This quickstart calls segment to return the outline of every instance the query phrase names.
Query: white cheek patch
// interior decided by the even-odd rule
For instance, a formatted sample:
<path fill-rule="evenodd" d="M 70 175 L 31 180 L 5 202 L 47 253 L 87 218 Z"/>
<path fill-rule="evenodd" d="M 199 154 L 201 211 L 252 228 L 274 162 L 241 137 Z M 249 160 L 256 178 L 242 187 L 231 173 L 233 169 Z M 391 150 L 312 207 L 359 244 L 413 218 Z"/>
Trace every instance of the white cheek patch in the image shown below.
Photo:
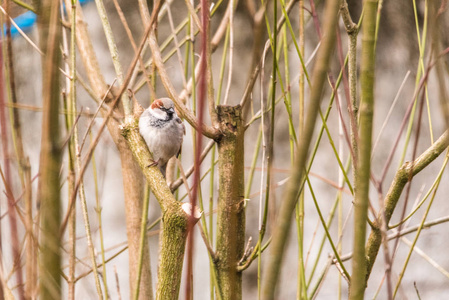
<path fill-rule="evenodd" d="M 167 116 L 166 112 L 165 112 L 160 109 L 155 109 L 152 111 L 154 116 L 159 119 L 164 120 L 168 117 Z"/>

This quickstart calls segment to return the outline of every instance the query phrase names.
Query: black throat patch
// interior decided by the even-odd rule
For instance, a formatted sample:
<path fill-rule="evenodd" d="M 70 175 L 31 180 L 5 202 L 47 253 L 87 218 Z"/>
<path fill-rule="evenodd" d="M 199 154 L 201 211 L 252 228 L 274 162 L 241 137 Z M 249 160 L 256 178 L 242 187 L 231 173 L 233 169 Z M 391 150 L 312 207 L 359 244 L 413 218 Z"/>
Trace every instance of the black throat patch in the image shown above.
<path fill-rule="evenodd" d="M 154 127 L 161 128 L 168 125 L 169 123 L 173 118 L 173 114 L 168 112 L 167 111 L 167 115 L 165 119 L 161 119 L 154 117 L 151 118 L 149 124 L 150 122 L 150 126 Z"/>

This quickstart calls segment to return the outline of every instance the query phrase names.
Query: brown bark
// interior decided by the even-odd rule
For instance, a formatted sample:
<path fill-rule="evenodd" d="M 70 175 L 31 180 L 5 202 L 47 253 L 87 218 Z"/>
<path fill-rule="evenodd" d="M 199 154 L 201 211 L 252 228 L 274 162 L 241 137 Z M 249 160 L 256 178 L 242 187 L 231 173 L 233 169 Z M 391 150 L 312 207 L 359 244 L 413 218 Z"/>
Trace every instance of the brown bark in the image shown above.
<path fill-rule="evenodd" d="M 244 131 L 242 119 L 242 110 L 240 105 L 234 107 L 228 106 L 218 106 L 217 108 L 219 125 L 223 136 L 217 141 L 219 157 L 219 191 L 217 215 L 217 230 L 216 263 L 218 288 L 217 293 L 221 293 L 220 299 L 242 299 L 242 273 L 237 271 L 237 263 L 242 257 L 244 251 L 245 231 L 244 190 Z"/>
<path fill-rule="evenodd" d="M 119 124 L 116 120 L 110 119 L 107 126 L 120 154 L 124 191 L 125 210 L 126 214 L 127 233 L 129 248 L 129 268 L 130 286 L 133 287 L 137 277 L 140 237 L 141 214 L 143 207 L 143 193 L 144 181 L 140 169 L 133 160 L 132 154 L 120 133 Z M 80 6 L 78 4 L 77 9 L 77 44 L 84 67 L 92 88 L 98 98 L 102 98 L 106 93 L 108 89 L 107 85 L 99 69 L 98 62 L 89 37 Z M 144 263 L 142 269 L 140 288 L 140 299 L 152 299 L 152 286 L 148 244 L 145 244 L 144 253 Z M 118 114 L 123 115 L 121 108 L 116 108 Z M 68 4 L 66 0 L 66 7 L 71 7 L 69 2 Z M 101 113 L 106 113 L 103 109 Z"/>

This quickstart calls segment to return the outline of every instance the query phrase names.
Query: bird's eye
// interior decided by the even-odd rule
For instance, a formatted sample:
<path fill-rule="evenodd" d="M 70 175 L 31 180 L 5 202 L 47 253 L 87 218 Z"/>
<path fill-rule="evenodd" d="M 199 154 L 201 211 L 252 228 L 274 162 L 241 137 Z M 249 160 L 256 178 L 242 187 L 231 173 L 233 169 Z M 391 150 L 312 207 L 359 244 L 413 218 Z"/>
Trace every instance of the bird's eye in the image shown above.
<path fill-rule="evenodd" d="M 168 114 L 173 114 L 174 113 L 174 109 L 172 108 L 168 108 L 168 109 L 164 107 L 162 107 L 160 108 Z"/>

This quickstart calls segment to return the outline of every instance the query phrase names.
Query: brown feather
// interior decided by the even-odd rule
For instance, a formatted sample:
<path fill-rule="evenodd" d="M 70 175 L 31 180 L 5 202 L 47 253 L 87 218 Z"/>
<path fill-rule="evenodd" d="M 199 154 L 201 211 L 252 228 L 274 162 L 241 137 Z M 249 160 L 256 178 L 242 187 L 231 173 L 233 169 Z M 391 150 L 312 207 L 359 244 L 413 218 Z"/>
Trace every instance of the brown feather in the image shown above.
<path fill-rule="evenodd" d="M 155 99 L 151 105 L 151 108 L 154 109 L 160 108 L 164 106 L 162 100 L 160 99 L 156 99 L 156 101 Z"/>

